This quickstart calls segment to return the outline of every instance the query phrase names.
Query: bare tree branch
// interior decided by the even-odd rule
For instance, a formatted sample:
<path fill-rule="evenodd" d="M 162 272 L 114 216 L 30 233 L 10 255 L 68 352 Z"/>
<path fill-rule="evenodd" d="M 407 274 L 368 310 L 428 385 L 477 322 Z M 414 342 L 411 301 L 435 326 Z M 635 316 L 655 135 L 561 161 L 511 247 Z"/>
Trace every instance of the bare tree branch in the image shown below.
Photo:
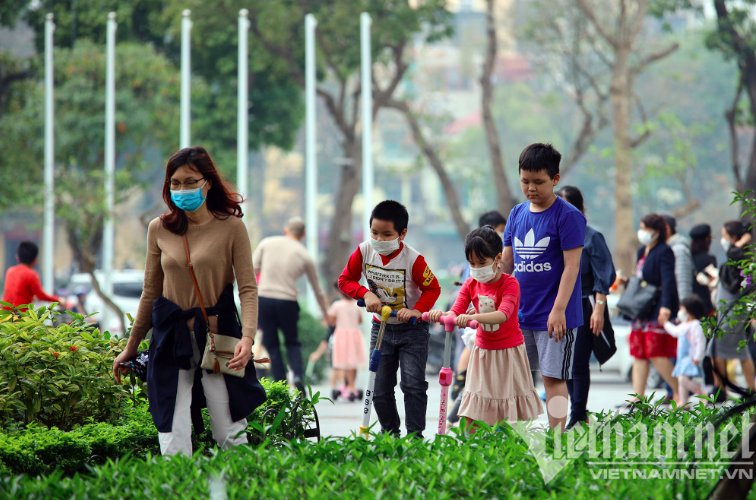
<path fill-rule="evenodd" d="M 403 113 L 410 127 L 415 142 L 427 159 L 431 167 L 437 174 L 441 182 L 454 224 L 460 237 L 464 239 L 469 231 L 469 226 L 462 217 L 461 204 L 454 184 L 444 166 L 442 161 L 434 147 L 430 144 L 422 130 L 419 121 L 406 102 L 397 100 L 392 98 L 386 102 L 386 107 L 394 109 Z"/>
<path fill-rule="evenodd" d="M 661 59 L 665 58 L 680 48 L 678 43 L 674 43 L 669 46 L 655 53 L 651 54 L 643 59 L 637 64 L 630 68 L 631 74 L 637 74 L 643 71 L 646 67 L 655 62 Z"/>
<path fill-rule="evenodd" d="M 497 56 L 497 36 L 494 13 L 494 0 L 487 0 L 486 21 L 487 44 L 482 73 L 480 80 L 482 91 L 481 108 L 491 164 L 492 173 L 499 211 L 503 214 L 507 213 L 514 207 L 515 202 L 510 190 L 504 167 L 504 161 L 500 143 L 498 130 L 493 115 L 493 95 L 494 91 L 492 78 Z"/>
<path fill-rule="evenodd" d="M 639 113 L 641 117 L 642 124 L 646 126 L 645 130 L 641 135 L 630 141 L 630 148 L 636 148 L 641 144 L 651 135 L 651 131 L 648 127 L 648 118 L 645 109 L 641 100 L 638 95 L 634 93 L 634 99 L 636 103 Z M 629 88 L 633 88 L 632 83 Z"/>
<path fill-rule="evenodd" d="M 687 203 L 681 207 L 673 210 L 671 212 L 675 218 L 681 218 L 689 215 L 701 207 L 701 201 L 694 196 L 685 177 L 685 173 L 682 173 L 679 179 L 685 195 Z"/>
<path fill-rule="evenodd" d="M 739 141 L 737 133 L 737 110 L 739 101 L 740 101 L 744 85 L 742 76 L 739 81 L 737 90 L 731 106 L 724 114 L 728 125 L 728 129 L 730 137 L 731 151 L 731 161 L 736 187 L 739 191 L 743 181 L 740 170 L 739 153 Z"/>
<path fill-rule="evenodd" d="M 603 26 L 598 20 L 595 13 L 585 0 L 576 0 L 579 8 L 589 20 L 599 34 L 611 47 L 616 49 L 618 44 L 617 40 L 606 31 Z"/>

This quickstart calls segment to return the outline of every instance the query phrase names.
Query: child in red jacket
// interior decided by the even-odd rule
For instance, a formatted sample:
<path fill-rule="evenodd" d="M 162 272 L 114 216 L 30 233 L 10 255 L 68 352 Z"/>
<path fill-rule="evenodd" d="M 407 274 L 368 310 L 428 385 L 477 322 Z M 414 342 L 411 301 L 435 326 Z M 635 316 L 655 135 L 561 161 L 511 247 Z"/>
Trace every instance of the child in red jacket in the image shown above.
<path fill-rule="evenodd" d="M 397 311 L 397 317 L 388 320 L 381 345 L 381 361 L 377 372 L 373 403 L 383 431 L 400 435 L 400 419 L 397 411 L 394 390 L 397 380 L 397 370 L 401 368 L 401 389 L 404 394 L 407 432 L 421 438 L 425 428 L 428 384 L 425 378 L 425 368 L 428 356 L 429 326 L 427 322 L 418 321 L 414 326 L 407 323 L 413 317 L 419 319 L 432 308 L 440 294 L 440 286 L 421 254 L 402 242 L 407 234 L 408 213 L 405 207 L 396 201 L 388 200 L 378 204 L 372 212 L 370 222 L 370 238 L 361 244 L 353 254 L 339 279 L 339 287 L 342 292 L 355 299 L 364 299 L 367 311 L 378 314 L 385 304 Z M 379 318 L 373 318 L 370 349 L 374 348 L 380 327 Z M 369 289 L 358 283 L 364 273 Z"/>
<path fill-rule="evenodd" d="M 37 266 L 38 246 L 32 242 L 26 241 L 19 244 L 17 252 L 17 260 L 19 264 L 8 269 L 5 276 L 3 301 L 11 304 L 15 307 L 32 303 L 35 297 L 39 300 L 49 302 L 61 302 L 56 295 L 48 295 L 44 292 L 38 273 L 32 269 Z M 6 310 L 10 310 L 9 306 L 4 308 Z"/>

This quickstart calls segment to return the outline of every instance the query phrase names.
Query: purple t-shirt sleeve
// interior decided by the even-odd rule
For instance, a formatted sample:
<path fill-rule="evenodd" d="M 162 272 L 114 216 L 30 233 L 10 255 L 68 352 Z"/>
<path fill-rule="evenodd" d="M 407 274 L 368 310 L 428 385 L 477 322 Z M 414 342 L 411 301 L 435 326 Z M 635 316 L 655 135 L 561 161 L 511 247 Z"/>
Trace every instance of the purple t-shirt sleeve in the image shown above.
<path fill-rule="evenodd" d="M 558 226 L 560 245 L 563 252 L 584 245 L 587 219 L 577 210 L 567 210 L 559 217 Z"/>

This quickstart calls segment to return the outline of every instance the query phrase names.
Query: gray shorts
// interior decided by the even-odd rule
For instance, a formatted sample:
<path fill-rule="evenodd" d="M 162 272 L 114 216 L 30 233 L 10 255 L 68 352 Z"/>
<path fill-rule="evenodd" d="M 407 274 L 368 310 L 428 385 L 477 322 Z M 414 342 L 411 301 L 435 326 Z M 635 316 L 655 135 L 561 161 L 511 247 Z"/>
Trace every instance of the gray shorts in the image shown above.
<path fill-rule="evenodd" d="M 537 331 L 522 329 L 526 350 L 531 370 L 540 370 L 542 375 L 553 378 L 563 380 L 572 379 L 572 373 L 575 345 L 576 329 L 569 329 L 566 334 L 559 342 L 555 342 L 554 338 L 549 338 L 548 331 Z"/>

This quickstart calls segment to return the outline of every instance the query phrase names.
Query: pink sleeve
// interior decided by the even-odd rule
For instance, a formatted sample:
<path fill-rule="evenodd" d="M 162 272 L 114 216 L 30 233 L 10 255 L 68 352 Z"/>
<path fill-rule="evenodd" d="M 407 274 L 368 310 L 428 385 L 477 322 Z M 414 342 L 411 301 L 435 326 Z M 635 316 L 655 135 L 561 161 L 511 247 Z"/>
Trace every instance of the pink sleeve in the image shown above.
<path fill-rule="evenodd" d="M 456 299 L 451 311 L 458 316 L 466 313 L 468 307 L 471 301 L 469 287 L 470 287 L 471 279 L 467 279 L 463 285 Z"/>
<path fill-rule="evenodd" d="M 516 279 L 507 279 L 507 281 L 501 289 L 501 301 L 497 311 L 503 312 L 508 320 L 510 318 L 516 313 L 515 309 L 520 295 L 519 284 Z"/>

